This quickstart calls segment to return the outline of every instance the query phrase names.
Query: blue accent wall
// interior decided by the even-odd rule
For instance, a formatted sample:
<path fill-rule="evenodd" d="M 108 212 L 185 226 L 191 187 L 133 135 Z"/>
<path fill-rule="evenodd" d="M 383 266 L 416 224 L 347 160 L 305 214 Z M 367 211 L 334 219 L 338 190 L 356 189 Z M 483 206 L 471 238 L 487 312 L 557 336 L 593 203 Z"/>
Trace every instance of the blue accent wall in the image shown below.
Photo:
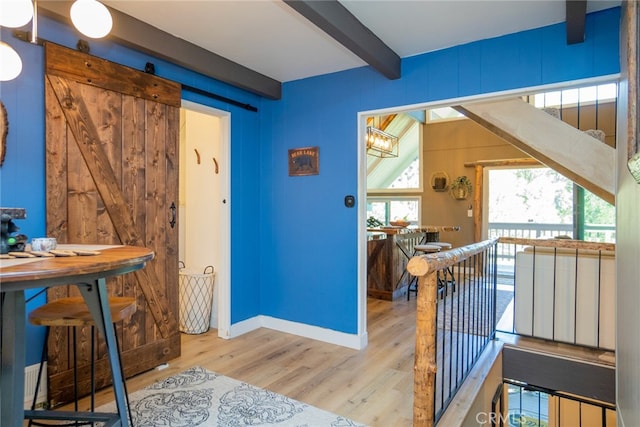
<path fill-rule="evenodd" d="M 361 111 L 400 106 L 619 73 L 619 7 L 587 16 L 585 43 L 567 46 L 565 40 L 565 25 L 561 24 L 455 47 L 402 60 L 402 78 L 391 81 L 367 67 L 286 83 L 279 101 L 267 100 L 166 62 L 106 41 L 91 43 L 92 54 L 141 70 L 147 61 L 155 63 L 157 75 L 257 106 L 260 112 L 254 113 L 188 92 L 183 92 L 184 99 L 231 112 L 231 324 L 262 314 L 351 334 L 357 333 L 357 209 L 345 208 L 343 201 L 345 194 L 357 195 L 357 114 Z M 0 84 L 0 96 L 9 114 L 9 130 L 6 161 L 0 169 L 0 206 L 27 208 L 28 218 L 17 223 L 28 236 L 45 235 L 44 119 L 43 48 L 15 40 L 6 29 L 1 29 L 1 38 L 15 48 L 23 59 L 24 69 L 18 79 Z M 320 174 L 306 177 L 288 177 L 287 149 L 318 145 L 320 154 Z M 70 47 L 75 46 L 78 35 L 66 26 L 42 17 L 39 21 L 39 36 Z M 42 336 L 40 331 L 29 328 L 27 342 L 35 343 L 28 355 L 27 364 L 37 363 Z"/>
<path fill-rule="evenodd" d="M 422 103 L 619 73 L 619 8 L 588 15 L 586 23 L 586 40 L 582 44 L 566 46 L 566 25 L 561 24 L 454 47 L 402 60 L 402 79 L 389 80 L 367 67 L 285 83 L 281 101 L 264 102 L 261 114 L 269 128 L 262 133 L 264 198 L 262 206 L 261 260 L 262 286 L 261 310 L 262 314 L 353 334 L 357 333 L 357 210 L 344 207 L 343 199 L 346 194 L 357 195 L 357 112 Z M 318 145 L 320 156 L 320 175 L 306 177 L 289 177 L 287 171 L 287 149 Z"/>

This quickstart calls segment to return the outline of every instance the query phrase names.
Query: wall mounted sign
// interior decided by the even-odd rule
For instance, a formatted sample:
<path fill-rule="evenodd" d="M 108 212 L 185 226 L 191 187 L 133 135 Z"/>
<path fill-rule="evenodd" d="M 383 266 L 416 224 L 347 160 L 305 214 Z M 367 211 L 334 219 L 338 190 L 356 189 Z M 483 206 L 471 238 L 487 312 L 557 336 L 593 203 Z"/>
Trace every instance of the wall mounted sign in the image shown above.
<path fill-rule="evenodd" d="M 288 151 L 288 164 L 289 176 L 298 176 L 315 175 L 319 174 L 319 147 L 310 147 L 290 149 Z"/>

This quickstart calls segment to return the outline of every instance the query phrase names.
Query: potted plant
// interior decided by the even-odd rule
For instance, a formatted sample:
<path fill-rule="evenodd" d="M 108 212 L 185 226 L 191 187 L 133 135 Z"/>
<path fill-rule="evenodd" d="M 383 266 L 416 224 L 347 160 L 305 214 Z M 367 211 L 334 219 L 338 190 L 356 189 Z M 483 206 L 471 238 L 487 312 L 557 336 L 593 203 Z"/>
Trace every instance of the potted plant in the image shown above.
<path fill-rule="evenodd" d="M 450 186 L 450 190 L 452 195 L 455 199 L 461 200 L 466 199 L 473 189 L 473 185 L 467 176 L 459 176 L 453 180 Z"/>

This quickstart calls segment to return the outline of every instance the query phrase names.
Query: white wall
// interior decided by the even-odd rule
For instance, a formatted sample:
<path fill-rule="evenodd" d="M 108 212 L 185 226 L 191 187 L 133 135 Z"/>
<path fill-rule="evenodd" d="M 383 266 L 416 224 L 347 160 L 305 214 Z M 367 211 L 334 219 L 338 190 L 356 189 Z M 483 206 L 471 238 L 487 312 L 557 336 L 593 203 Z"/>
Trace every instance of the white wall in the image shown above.
<path fill-rule="evenodd" d="M 617 345 L 616 358 L 618 425 L 631 427 L 640 425 L 640 265 L 640 192 L 640 186 L 633 178 L 627 168 L 627 117 L 628 103 L 627 90 L 628 82 L 626 78 L 620 84 L 617 145 L 618 149 L 618 170 L 616 202 L 617 214 L 617 239 L 616 248 L 617 270 L 617 332 L 616 339 Z M 624 39 L 620 46 L 625 49 L 627 45 Z M 624 50 L 621 57 L 624 62 Z"/>
<path fill-rule="evenodd" d="M 182 108 L 181 113 L 180 177 L 180 202 L 179 206 L 180 222 L 180 244 L 179 255 L 188 270 L 201 274 L 207 266 L 212 265 L 217 273 L 220 262 L 221 241 L 220 230 L 221 219 L 218 204 L 221 199 L 221 175 L 216 172 L 214 158 L 220 164 L 221 118 Z M 211 326 L 217 328 L 218 290 L 217 282 L 218 276 L 216 273 L 215 279 Z"/>

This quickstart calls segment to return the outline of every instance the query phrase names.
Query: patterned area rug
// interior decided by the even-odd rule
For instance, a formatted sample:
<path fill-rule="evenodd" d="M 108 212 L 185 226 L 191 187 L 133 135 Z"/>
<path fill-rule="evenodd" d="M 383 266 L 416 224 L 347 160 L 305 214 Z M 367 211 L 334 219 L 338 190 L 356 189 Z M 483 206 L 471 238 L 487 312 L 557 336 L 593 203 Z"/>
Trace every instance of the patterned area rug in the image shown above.
<path fill-rule="evenodd" d="M 346 427 L 364 425 L 273 392 L 253 386 L 199 367 L 194 367 L 129 395 L 134 427 L 185 427 L 200 426 L 204 427 L 261 426 L 323 426 Z M 115 412 L 114 402 L 96 409 L 100 411 Z"/>

